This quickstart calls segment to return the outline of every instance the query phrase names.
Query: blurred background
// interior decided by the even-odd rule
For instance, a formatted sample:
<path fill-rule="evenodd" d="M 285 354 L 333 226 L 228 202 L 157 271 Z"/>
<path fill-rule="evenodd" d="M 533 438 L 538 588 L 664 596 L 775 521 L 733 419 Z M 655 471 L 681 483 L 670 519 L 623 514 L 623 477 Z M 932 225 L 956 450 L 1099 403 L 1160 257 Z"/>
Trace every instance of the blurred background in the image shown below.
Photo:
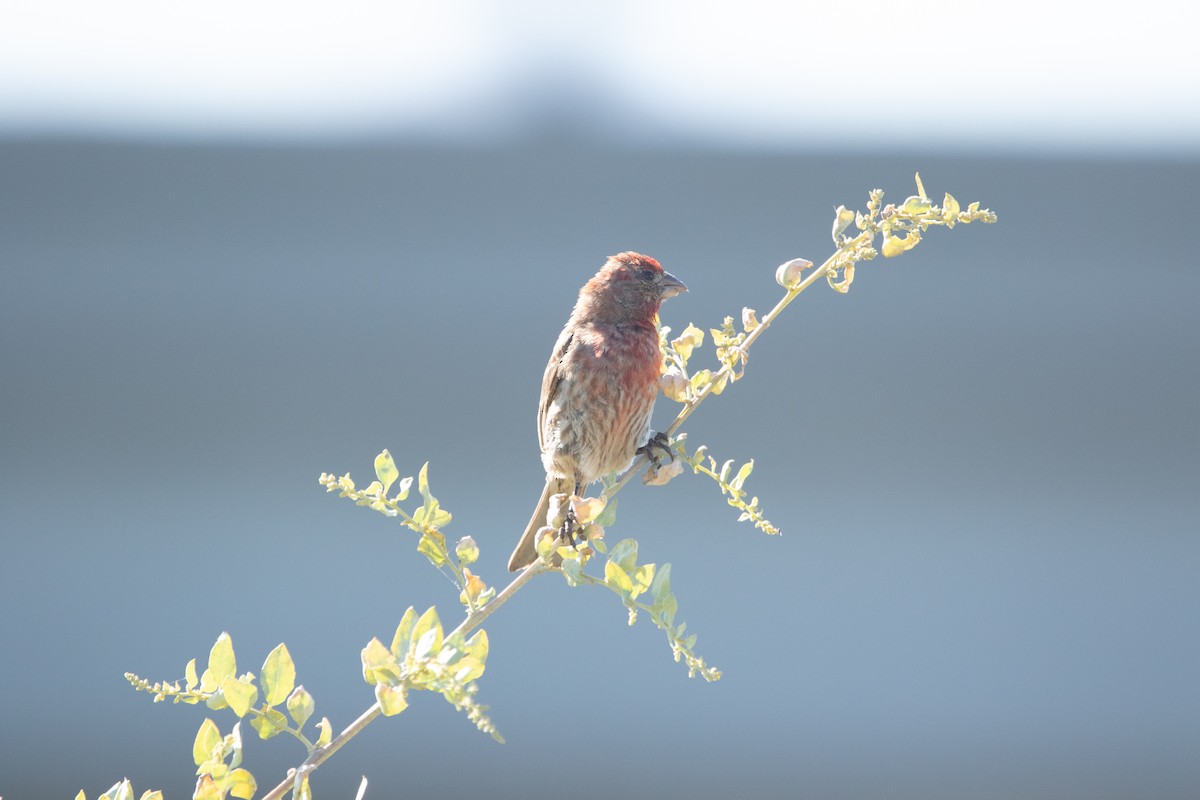
<path fill-rule="evenodd" d="M 479 693 L 508 744 L 496 745 L 437 697 L 418 697 L 401 717 L 377 722 L 314 775 L 317 797 L 351 797 L 364 773 L 371 797 L 1194 798 L 1200 790 L 1200 377 L 1193 211 L 1200 170 L 1197 7 L 1157 0 L 1083 14 L 1075 3 L 831 4 L 618 2 L 572 8 L 550 2 L 117 3 L 8 4 L 0 28 L 0 793 L 7 800 L 97 795 L 120 779 L 190 797 L 192 737 L 207 713 L 227 732 L 232 713 L 156 705 L 127 687 L 123 672 L 173 680 L 226 629 L 247 671 L 285 640 L 318 707 L 339 731 L 372 702 L 358 654 L 372 635 L 388 641 L 405 607 L 434 605 L 455 621 L 457 592 L 417 554 L 412 533 L 319 488 L 323 470 L 370 480 L 374 454 L 389 447 L 405 475 L 429 461 L 433 490 L 455 517 L 446 534 L 478 540 L 483 578 L 501 584 L 505 559 L 542 485 L 533 416 L 545 359 L 583 281 L 612 253 L 632 248 L 656 256 L 691 288 L 663 308 L 675 331 L 775 303 L 774 266 L 792 257 L 825 258 L 834 206 L 862 207 L 873 186 L 903 200 L 918 169 L 930 194 L 994 208 L 1001 223 L 932 231 L 913 254 L 863 265 L 847 297 L 815 286 L 757 344 L 744 381 L 700 409 L 685 430 L 720 459 L 757 459 L 749 487 L 784 534 L 773 539 L 739 523 L 709 480 L 685 475 L 664 488 L 628 487 L 611 538 L 638 537 L 643 561 L 672 562 L 672 583 L 701 655 L 725 671 L 716 685 L 689 679 L 647 619 L 630 628 L 616 598 L 547 576 L 527 587 L 487 623 L 493 651 Z M 294 742 L 258 740 L 247 727 L 246 763 L 266 791 L 304 754 Z"/>

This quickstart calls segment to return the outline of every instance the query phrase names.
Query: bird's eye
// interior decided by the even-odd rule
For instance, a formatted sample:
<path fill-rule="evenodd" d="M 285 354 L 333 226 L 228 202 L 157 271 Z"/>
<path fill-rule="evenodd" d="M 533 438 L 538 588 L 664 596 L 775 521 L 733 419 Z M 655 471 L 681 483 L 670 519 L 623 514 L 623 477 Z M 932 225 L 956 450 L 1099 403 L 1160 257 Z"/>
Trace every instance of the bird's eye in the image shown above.
<path fill-rule="evenodd" d="M 638 279 L 644 282 L 650 282 L 654 280 L 655 274 L 653 270 L 646 268 L 637 270 L 636 272 Z"/>

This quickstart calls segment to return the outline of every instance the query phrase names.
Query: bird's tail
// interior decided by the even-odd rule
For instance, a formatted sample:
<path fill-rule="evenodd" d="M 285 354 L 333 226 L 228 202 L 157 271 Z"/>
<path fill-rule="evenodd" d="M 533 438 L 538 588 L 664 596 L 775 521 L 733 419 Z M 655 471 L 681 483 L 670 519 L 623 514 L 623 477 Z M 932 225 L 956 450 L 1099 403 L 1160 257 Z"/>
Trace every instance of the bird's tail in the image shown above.
<path fill-rule="evenodd" d="M 536 533 L 547 524 L 547 517 L 551 496 L 561 493 L 571 494 L 573 487 L 568 479 L 550 477 L 547 481 L 537 505 L 523 533 L 509 559 L 508 568 L 510 572 L 517 572 L 534 562 L 538 557 L 536 549 Z"/>

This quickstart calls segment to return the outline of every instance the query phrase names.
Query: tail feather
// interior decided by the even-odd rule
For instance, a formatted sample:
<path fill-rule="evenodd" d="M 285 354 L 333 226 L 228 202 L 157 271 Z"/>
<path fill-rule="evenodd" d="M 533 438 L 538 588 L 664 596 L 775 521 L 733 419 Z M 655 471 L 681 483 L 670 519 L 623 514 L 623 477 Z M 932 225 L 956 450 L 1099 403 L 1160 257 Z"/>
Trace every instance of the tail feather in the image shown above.
<path fill-rule="evenodd" d="M 519 572 L 538 558 L 535 541 L 536 532 L 547 524 L 550 499 L 554 494 L 569 493 L 573 490 L 569 480 L 561 478 L 548 478 L 538 503 L 523 533 L 509 559 L 508 568 L 510 572 Z"/>

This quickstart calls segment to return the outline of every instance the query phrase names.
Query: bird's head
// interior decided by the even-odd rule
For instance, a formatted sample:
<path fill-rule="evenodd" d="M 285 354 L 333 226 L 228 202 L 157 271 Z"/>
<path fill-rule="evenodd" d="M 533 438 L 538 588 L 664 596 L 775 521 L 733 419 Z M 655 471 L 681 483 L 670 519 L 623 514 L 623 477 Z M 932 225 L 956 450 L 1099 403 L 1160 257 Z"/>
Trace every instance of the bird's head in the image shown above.
<path fill-rule="evenodd" d="M 611 257 L 581 291 L 580 302 L 588 316 L 612 319 L 639 319 L 652 320 L 657 313 L 662 301 L 686 291 L 686 286 L 671 274 L 663 270 L 658 261 L 648 256 L 633 252 L 624 252 Z"/>

